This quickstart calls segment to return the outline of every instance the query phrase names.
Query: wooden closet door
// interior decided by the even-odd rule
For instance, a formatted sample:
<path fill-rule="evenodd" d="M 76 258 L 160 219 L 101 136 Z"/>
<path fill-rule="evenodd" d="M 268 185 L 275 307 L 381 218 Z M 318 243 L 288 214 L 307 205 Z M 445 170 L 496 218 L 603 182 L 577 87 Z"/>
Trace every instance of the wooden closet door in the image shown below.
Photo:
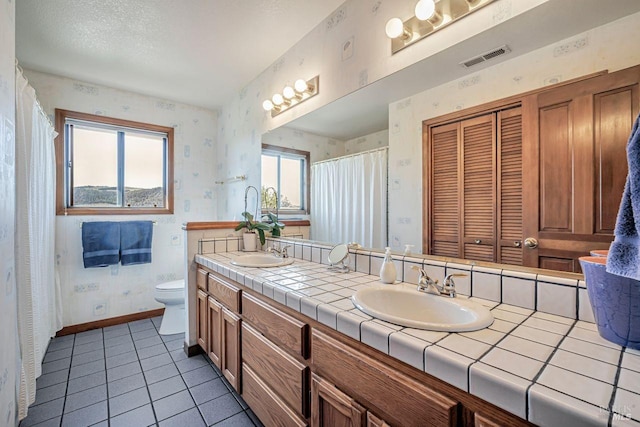
<path fill-rule="evenodd" d="M 533 172 L 524 191 L 539 191 L 537 197 L 525 197 L 525 211 L 528 216 L 527 236 L 536 240 L 525 241 L 525 255 L 530 266 L 557 270 L 580 272 L 578 257 L 588 254 L 591 249 L 607 249 L 613 238 L 613 229 L 627 173 L 625 149 L 629 134 L 638 111 L 640 66 L 555 88 L 539 94 L 532 101 L 527 119 L 533 122 L 530 138 L 538 144 L 534 149 L 529 148 L 527 155 L 538 160 L 531 165 Z M 539 189 L 533 187 L 539 183 Z"/>
<path fill-rule="evenodd" d="M 522 107 L 497 112 L 497 119 L 497 233 L 498 237 L 497 262 L 514 265 L 523 265 L 523 199 L 522 194 L 523 190 L 522 125 Z"/>
<path fill-rule="evenodd" d="M 460 258 L 459 235 L 460 231 L 459 184 L 459 123 L 454 123 L 437 127 L 431 130 L 431 144 L 429 148 L 431 169 L 430 174 L 430 183 L 431 193 L 429 210 L 430 214 L 430 233 L 428 249 L 428 254 Z"/>
<path fill-rule="evenodd" d="M 495 261 L 496 255 L 495 235 L 496 221 L 496 153 L 495 114 L 489 114 L 475 118 L 466 120 L 460 123 L 461 144 L 462 150 L 460 193 L 461 198 L 462 248 L 462 258 L 466 259 L 488 261 Z"/>

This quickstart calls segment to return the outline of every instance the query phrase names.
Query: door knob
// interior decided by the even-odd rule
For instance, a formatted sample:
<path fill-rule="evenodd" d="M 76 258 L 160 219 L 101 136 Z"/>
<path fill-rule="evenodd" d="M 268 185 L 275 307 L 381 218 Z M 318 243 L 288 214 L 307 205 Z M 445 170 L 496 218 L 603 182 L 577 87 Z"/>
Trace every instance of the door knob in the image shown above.
<path fill-rule="evenodd" d="M 521 241 L 514 241 L 513 246 L 517 248 L 520 248 L 522 245 Z"/>
<path fill-rule="evenodd" d="M 529 237 L 524 240 L 524 245 L 528 248 L 533 249 L 538 247 L 538 243 L 537 239 L 530 237 Z"/>

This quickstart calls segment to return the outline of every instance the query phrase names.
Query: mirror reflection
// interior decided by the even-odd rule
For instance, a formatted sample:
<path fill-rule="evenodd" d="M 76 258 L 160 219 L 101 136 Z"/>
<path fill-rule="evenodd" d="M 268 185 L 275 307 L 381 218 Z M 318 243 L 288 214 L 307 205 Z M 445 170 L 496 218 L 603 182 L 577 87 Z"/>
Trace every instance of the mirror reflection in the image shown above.
<path fill-rule="evenodd" d="M 602 34 L 610 34 L 609 39 L 596 37 L 592 30 L 574 35 L 558 32 L 549 35 L 548 43 L 523 52 L 514 45 L 509 53 L 468 70 L 445 65 L 430 58 L 407 67 L 263 135 L 272 144 L 309 150 L 311 159 L 310 190 L 311 239 L 331 242 L 354 241 L 379 250 L 388 245 L 400 253 L 405 245 L 414 245 L 413 252 L 464 260 L 474 260 L 580 273 L 578 258 L 592 250 L 606 250 L 613 238 L 613 229 L 627 171 L 624 150 L 639 103 L 639 57 L 631 58 L 623 47 L 613 47 L 608 40 L 619 34 L 619 24 L 592 24 Z M 387 198 L 382 208 L 364 208 L 340 204 L 330 198 L 354 188 L 359 197 L 365 193 L 360 187 L 373 179 L 316 180 L 314 164 L 337 163 L 345 156 L 363 155 L 379 147 L 387 147 L 386 190 L 372 192 Z M 583 51 L 572 53 L 571 59 L 553 54 L 573 39 L 589 39 Z M 359 236 L 357 226 L 371 220 L 387 224 L 385 229 L 368 236 Z M 323 203 L 329 205 L 332 216 L 324 223 L 317 216 Z M 593 53 L 607 47 L 605 56 L 594 62 Z M 370 207 L 377 199 L 371 195 L 363 201 Z M 461 47 L 457 53 L 471 52 Z"/>

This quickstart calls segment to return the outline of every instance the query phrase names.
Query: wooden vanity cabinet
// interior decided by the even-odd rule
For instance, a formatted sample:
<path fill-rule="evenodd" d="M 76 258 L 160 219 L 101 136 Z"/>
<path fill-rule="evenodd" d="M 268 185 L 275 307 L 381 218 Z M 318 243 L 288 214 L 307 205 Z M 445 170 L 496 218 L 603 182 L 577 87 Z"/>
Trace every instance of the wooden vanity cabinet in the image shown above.
<path fill-rule="evenodd" d="M 196 332 L 197 342 L 204 352 L 208 352 L 208 340 L 207 338 L 209 331 L 207 315 L 207 300 L 208 296 L 206 292 L 198 288 L 197 293 L 196 318 Z"/>
<path fill-rule="evenodd" d="M 212 297 L 208 297 L 208 303 L 207 307 L 208 313 L 208 340 L 209 346 L 207 354 L 211 360 L 218 368 L 222 368 L 222 320 L 223 306 L 216 300 Z"/>
<path fill-rule="evenodd" d="M 240 345 L 241 323 L 240 313 L 241 303 L 241 291 L 238 287 L 226 280 L 199 268 L 197 275 L 197 297 L 196 314 L 197 320 L 196 327 L 197 342 L 215 365 L 219 367 L 230 384 L 239 392 L 241 384 L 241 349 Z M 206 273 L 206 291 L 202 289 L 202 272 Z"/>
<path fill-rule="evenodd" d="M 221 370 L 223 374 L 236 391 L 241 392 L 241 384 L 240 379 L 241 375 L 241 346 L 240 342 L 241 336 L 241 318 L 223 306 L 221 320 L 221 333 L 222 345 Z"/>
<path fill-rule="evenodd" d="M 352 398 L 338 389 L 332 384 L 318 376 L 314 374 L 312 378 L 311 392 L 312 408 L 311 427 L 364 427 L 366 424 L 366 409 Z"/>
<path fill-rule="evenodd" d="M 401 426 L 520 427 L 531 426 L 527 422 L 482 400 L 402 363 L 284 306 L 246 290 L 242 290 L 240 285 L 210 273 L 208 279 L 208 293 L 198 290 L 198 329 L 207 331 L 200 344 L 253 411 L 264 424 L 270 426 L 357 426 L 378 427 Z M 204 321 L 199 317 L 204 309 Z"/>
<path fill-rule="evenodd" d="M 439 392 L 345 344 L 313 328 L 312 333 L 312 371 L 329 383 L 334 385 L 349 397 L 373 412 L 380 415 L 392 425 L 407 426 L 456 426 L 458 421 L 458 402 L 450 397 Z M 322 409 L 327 403 L 323 401 L 319 402 L 312 393 L 312 419 L 317 416 L 313 409 Z"/>
<path fill-rule="evenodd" d="M 256 388 L 260 388 L 273 399 L 272 405 L 268 406 L 261 405 L 260 410 L 262 415 L 256 412 L 264 423 L 274 419 L 282 419 L 294 425 L 306 425 L 310 411 L 309 390 L 309 368 L 305 358 L 308 353 L 308 324 L 294 318 L 248 294 L 243 294 L 242 356 L 243 370 L 243 397 L 249 400 L 253 399 Z M 245 375 L 250 370 L 250 375 Z"/>
<path fill-rule="evenodd" d="M 207 283 L 208 273 L 207 271 L 202 269 L 198 269 L 196 275 L 196 281 L 197 289 L 200 289 L 206 292 L 207 290 Z"/>

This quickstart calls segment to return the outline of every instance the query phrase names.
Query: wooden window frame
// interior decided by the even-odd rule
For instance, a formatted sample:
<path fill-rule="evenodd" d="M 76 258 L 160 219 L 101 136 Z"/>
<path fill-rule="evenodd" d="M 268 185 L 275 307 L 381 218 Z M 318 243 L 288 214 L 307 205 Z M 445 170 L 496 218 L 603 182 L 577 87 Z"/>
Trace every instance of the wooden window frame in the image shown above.
<path fill-rule="evenodd" d="M 174 214 L 174 129 L 169 127 L 89 114 L 61 109 L 55 109 L 55 126 L 58 134 L 55 139 L 56 171 L 56 215 L 126 215 L 149 214 Z M 71 119 L 136 130 L 163 133 L 167 135 L 166 160 L 167 165 L 166 178 L 166 205 L 158 208 L 146 207 L 77 207 L 67 206 L 66 196 L 67 190 L 65 152 L 65 119 Z"/>
<path fill-rule="evenodd" d="M 304 209 L 298 209 L 296 210 L 279 208 L 279 215 L 307 215 L 310 211 L 310 201 L 311 197 L 310 192 L 310 153 L 306 151 L 266 144 L 262 144 L 261 157 L 265 150 L 268 151 L 293 154 L 305 158 L 305 174 L 303 186 L 303 189 L 305 193 L 305 200 Z M 269 212 L 269 209 L 263 209 L 261 206 L 261 213 L 265 214 Z M 280 194 L 278 194 L 278 198 L 280 198 Z"/>

